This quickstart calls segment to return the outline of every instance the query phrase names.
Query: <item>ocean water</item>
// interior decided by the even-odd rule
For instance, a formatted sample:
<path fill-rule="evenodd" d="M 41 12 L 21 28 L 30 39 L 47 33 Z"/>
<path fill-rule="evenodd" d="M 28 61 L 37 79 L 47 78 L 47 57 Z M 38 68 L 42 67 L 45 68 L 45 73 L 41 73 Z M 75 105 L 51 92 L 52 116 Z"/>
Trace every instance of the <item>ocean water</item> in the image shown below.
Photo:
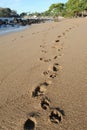
<path fill-rule="evenodd" d="M 17 24 L 15 25 L 7 25 L 3 24 L 5 25 L 0 25 L 0 35 L 4 35 L 9 33 L 14 32 L 20 31 L 25 29 L 30 25 L 22 26 Z M 8 19 L 6 20 L 10 21 L 14 19 L 13 18 L 0 18 L 2 20 Z"/>
<path fill-rule="evenodd" d="M 2 25 L 4 26 L 0 26 L 0 35 L 8 34 L 8 33 L 20 31 L 25 29 L 29 27 L 28 26 L 24 26 L 16 25 L 13 26 L 9 25 Z"/>

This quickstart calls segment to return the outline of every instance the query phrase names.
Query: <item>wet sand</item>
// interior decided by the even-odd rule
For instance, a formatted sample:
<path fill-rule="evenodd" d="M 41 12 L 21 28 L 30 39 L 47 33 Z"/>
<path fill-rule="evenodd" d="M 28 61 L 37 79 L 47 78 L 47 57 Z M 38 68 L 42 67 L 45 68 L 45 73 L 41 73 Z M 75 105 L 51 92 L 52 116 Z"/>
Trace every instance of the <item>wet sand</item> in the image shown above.
<path fill-rule="evenodd" d="M 6 36 L 0 36 L 0 130 L 86 130 L 87 128 L 87 68 L 87 18 L 80 18 L 78 19 L 70 19 L 64 20 L 60 22 L 52 22 L 40 24 L 32 25 L 29 29 L 23 30 L 23 31 L 5 35 Z"/>

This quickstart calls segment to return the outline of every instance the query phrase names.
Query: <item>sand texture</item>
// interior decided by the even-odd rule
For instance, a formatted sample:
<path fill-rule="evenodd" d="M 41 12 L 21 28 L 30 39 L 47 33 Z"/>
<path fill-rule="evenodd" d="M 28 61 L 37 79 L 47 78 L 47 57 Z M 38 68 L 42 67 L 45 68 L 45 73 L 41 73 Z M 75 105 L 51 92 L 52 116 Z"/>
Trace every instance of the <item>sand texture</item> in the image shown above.
<path fill-rule="evenodd" d="M 49 22 L 40 24 L 36 24 L 31 26 L 27 29 L 20 32 L 16 32 L 11 34 L 3 35 L 5 36 L 0 36 L 0 130 L 87 130 L 87 18 L 79 18 L 77 19 L 67 19 L 60 22 Z"/>

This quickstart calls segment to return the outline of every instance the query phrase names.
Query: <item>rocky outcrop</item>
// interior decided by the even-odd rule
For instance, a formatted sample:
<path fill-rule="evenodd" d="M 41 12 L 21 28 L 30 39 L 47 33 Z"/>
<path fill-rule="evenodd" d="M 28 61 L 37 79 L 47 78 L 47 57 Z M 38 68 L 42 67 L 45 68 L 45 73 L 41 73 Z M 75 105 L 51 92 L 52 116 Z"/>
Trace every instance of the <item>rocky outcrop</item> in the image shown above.
<path fill-rule="evenodd" d="M 0 19 L 0 25 L 4 25 L 2 24 L 7 25 L 12 25 L 12 26 L 17 24 L 23 26 L 34 24 L 37 24 L 43 22 L 48 21 L 48 19 L 39 19 L 41 18 L 35 19 L 27 19 L 17 18 L 12 19 L 14 20 L 3 19 L 5 20 Z"/>

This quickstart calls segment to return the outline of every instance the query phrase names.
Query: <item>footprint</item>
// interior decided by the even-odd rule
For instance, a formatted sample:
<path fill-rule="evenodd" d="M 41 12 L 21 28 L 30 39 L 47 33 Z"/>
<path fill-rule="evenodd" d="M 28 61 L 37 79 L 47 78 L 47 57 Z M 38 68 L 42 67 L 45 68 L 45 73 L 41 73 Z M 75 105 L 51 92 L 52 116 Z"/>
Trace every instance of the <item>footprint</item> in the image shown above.
<path fill-rule="evenodd" d="M 30 118 L 26 120 L 24 126 L 24 130 L 35 130 L 36 125 L 36 121 L 34 117 L 30 117 Z"/>
<path fill-rule="evenodd" d="M 32 97 L 35 97 L 44 95 L 46 91 L 46 87 L 50 84 L 46 82 L 45 82 L 43 83 L 42 83 L 36 87 L 34 91 L 32 93 Z"/>
<path fill-rule="evenodd" d="M 55 40 L 55 42 L 60 42 L 60 40 Z"/>
<path fill-rule="evenodd" d="M 49 76 L 50 78 L 54 78 L 58 75 L 54 73 Z"/>
<path fill-rule="evenodd" d="M 49 62 L 52 60 L 50 59 L 45 59 L 41 57 L 40 60 L 40 61 Z"/>
<path fill-rule="evenodd" d="M 44 75 L 48 75 L 49 71 L 44 71 L 43 73 Z"/>
<path fill-rule="evenodd" d="M 44 62 L 50 62 L 52 60 L 50 59 L 45 59 Z"/>
<path fill-rule="evenodd" d="M 43 50 L 42 51 L 43 53 L 47 53 L 47 51 Z"/>
<path fill-rule="evenodd" d="M 60 35 L 57 37 L 60 38 L 62 36 Z"/>
<path fill-rule="evenodd" d="M 46 77 L 47 74 L 49 76 L 47 77 L 54 78 L 57 76 L 57 73 L 55 73 L 63 68 L 57 63 L 53 63 L 55 64 L 49 66 L 48 69 L 48 71 L 44 71 L 43 73 Z"/>
<path fill-rule="evenodd" d="M 60 67 L 61 66 L 57 63 L 53 63 L 55 64 L 49 66 L 48 71 L 50 72 L 54 71 L 55 72 L 59 71 Z"/>
<path fill-rule="evenodd" d="M 58 123 L 62 121 L 63 120 L 64 112 L 63 110 L 60 110 L 60 108 L 54 108 L 51 112 L 49 118 L 50 116 L 50 121 L 54 123 Z"/>
<path fill-rule="evenodd" d="M 58 51 L 61 51 L 61 49 L 58 49 Z"/>
<path fill-rule="evenodd" d="M 65 35 L 64 31 L 62 34 Z"/>
<path fill-rule="evenodd" d="M 39 46 L 42 48 L 44 48 L 44 46 L 42 45 Z"/>
<path fill-rule="evenodd" d="M 56 62 L 53 66 L 53 71 L 58 71 L 59 69 L 59 64 L 57 63 Z"/>
<path fill-rule="evenodd" d="M 50 99 L 46 96 L 42 98 L 41 103 L 41 107 L 45 110 L 47 110 L 50 106 Z"/>
<path fill-rule="evenodd" d="M 44 58 L 40 58 L 40 61 L 44 60 L 42 59 Z"/>
<path fill-rule="evenodd" d="M 57 59 L 57 56 L 56 56 L 52 59 Z"/>
<path fill-rule="evenodd" d="M 52 73 L 54 72 L 47 70 L 49 71 L 45 71 L 44 70 L 43 75 L 47 76 L 47 74 L 49 78 L 54 78 L 58 75 L 56 73 Z"/>
<path fill-rule="evenodd" d="M 55 63 L 53 67 L 54 71 L 57 71 L 62 70 L 62 66 L 61 66 L 57 63 Z"/>
<path fill-rule="evenodd" d="M 49 66 L 47 71 L 45 71 L 44 70 L 43 75 L 50 77 L 48 78 L 55 78 L 57 75 L 57 73 L 55 73 L 63 68 L 57 63 L 53 63 L 55 64 Z"/>

